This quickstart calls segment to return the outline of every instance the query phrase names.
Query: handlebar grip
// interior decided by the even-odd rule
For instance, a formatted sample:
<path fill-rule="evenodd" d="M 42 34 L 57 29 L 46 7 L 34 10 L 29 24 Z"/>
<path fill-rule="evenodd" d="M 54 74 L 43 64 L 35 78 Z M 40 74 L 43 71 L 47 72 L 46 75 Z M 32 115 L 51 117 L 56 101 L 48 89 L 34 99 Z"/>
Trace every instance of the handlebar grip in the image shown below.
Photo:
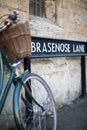
<path fill-rule="evenodd" d="M 15 21 L 17 19 L 17 15 L 10 15 L 7 17 L 11 20 Z"/>
<path fill-rule="evenodd" d="M 8 17 L 10 20 L 15 21 L 17 19 L 17 15 L 20 14 L 16 11 L 14 11 L 12 15 L 11 13 Z"/>

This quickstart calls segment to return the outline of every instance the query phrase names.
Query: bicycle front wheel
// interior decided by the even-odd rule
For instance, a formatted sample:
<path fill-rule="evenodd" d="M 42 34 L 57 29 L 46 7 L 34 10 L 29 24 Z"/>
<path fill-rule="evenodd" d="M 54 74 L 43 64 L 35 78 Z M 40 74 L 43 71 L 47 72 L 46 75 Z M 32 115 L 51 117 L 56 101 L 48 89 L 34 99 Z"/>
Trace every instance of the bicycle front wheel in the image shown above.
<path fill-rule="evenodd" d="M 57 130 L 57 114 L 56 107 L 55 103 L 54 98 L 50 89 L 46 82 L 39 76 L 35 74 L 31 73 L 31 74 L 26 75 L 24 79 L 24 83 L 26 84 L 28 88 L 31 93 L 31 94 L 35 100 L 35 101 L 31 98 L 25 90 L 23 86 L 21 86 L 21 88 L 17 99 L 18 99 L 18 104 L 19 114 L 18 112 L 20 119 L 21 125 L 23 130 Z"/>

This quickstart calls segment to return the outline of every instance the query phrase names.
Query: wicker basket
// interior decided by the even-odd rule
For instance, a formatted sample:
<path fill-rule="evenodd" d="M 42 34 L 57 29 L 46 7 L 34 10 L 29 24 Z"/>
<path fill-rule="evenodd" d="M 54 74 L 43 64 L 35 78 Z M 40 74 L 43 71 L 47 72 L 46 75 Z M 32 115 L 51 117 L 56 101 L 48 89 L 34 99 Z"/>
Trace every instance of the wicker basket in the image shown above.
<path fill-rule="evenodd" d="M 29 22 L 27 21 L 23 23 L 21 22 L 12 26 L 8 29 L 0 34 L 0 44 L 2 44 L 2 47 L 3 45 L 5 51 L 8 56 L 8 57 L 11 61 L 15 61 L 14 60 L 23 58 L 28 57 L 31 55 L 31 37 L 30 33 Z"/>

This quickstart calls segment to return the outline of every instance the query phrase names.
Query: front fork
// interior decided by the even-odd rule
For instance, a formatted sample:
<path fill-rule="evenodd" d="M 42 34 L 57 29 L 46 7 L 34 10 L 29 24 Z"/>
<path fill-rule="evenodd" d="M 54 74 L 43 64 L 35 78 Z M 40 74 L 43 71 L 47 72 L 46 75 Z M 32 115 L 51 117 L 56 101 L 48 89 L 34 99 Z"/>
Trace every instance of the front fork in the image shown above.
<path fill-rule="evenodd" d="M 21 85 L 19 80 L 25 77 L 25 75 L 26 75 L 30 72 L 26 71 L 20 76 L 16 77 L 15 78 L 14 82 L 15 90 L 14 88 L 13 102 L 13 110 L 15 122 L 18 130 L 23 130 L 20 118 L 19 111 L 19 103 L 20 93 L 22 85 Z"/>
<path fill-rule="evenodd" d="M 17 82 L 18 85 L 20 82 L 20 86 L 21 84 L 25 89 L 26 94 L 30 97 L 28 98 L 30 98 L 41 108 L 44 112 L 44 109 L 35 99 L 32 95 L 31 91 L 29 90 L 27 86 L 24 82 L 23 80 L 25 76 L 29 74 L 29 71 L 28 70 L 24 71 L 24 73 L 20 76 L 16 78 Z M 19 85 L 15 86 L 17 87 Z"/>
<path fill-rule="evenodd" d="M 29 71 L 27 69 L 22 75 L 16 78 L 14 82 L 15 86 L 14 94 L 13 101 L 13 110 L 16 123 L 17 127 L 17 128 L 21 130 L 22 127 L 20 118 L 19 113 L 19 104 L 18 100 L 19 102 L 19 97 L 22 85 L 24 87 L 25 91 L 29 98 L 37 104 L 42 110 L 42 111 L 46 111 L 45 110 L 43 107 L 43 106 L 40 105 L 35 99 L 32 95 L 32 94 L 25 83 L 24 82 L 24 77 L 25 79 L 26 75 L 29 75 Z"/>

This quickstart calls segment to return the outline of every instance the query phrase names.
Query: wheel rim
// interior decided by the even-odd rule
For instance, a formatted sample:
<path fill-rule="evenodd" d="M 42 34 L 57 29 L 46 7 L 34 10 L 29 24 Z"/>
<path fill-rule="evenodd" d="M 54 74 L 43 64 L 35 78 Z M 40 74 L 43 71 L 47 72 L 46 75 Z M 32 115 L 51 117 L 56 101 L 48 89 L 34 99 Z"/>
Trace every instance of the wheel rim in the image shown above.
<path fill-rule="evenodd" d="M 22 124 L 23 129 L 26 130 L 48 130 L 49 125 L 50 126 L 50 130 L 56 130 L 54 125 L 55 121 L 54 116 L 55 118 L 55 112 L 54 108 L 55 109 L 53 105 L 54 105 L 52 99 L 52 98 L 48 92 L 48 91 L 44 86 L 43 88 L 43 84 L 45 86 L 42 81 L 39 81 L 35 76 L 35 79 L 31 77 L 32 79 L 30 83 L 30 79 L 27 78 L 25 81 L 26 84 L 26 81 L 29 81 L 29 85 L 32 89 L 32 94 L 37 101 L 44 107 L 45 111 L 41 111 L 43 110 L 32 101 L 31 104 L 29 100 L 32 100 L 28 98 L 30 97 L 25 98 L 25 92 L 23 86 L 20 93 L 19 109 L 20 115 L 20 116 Z"/>

